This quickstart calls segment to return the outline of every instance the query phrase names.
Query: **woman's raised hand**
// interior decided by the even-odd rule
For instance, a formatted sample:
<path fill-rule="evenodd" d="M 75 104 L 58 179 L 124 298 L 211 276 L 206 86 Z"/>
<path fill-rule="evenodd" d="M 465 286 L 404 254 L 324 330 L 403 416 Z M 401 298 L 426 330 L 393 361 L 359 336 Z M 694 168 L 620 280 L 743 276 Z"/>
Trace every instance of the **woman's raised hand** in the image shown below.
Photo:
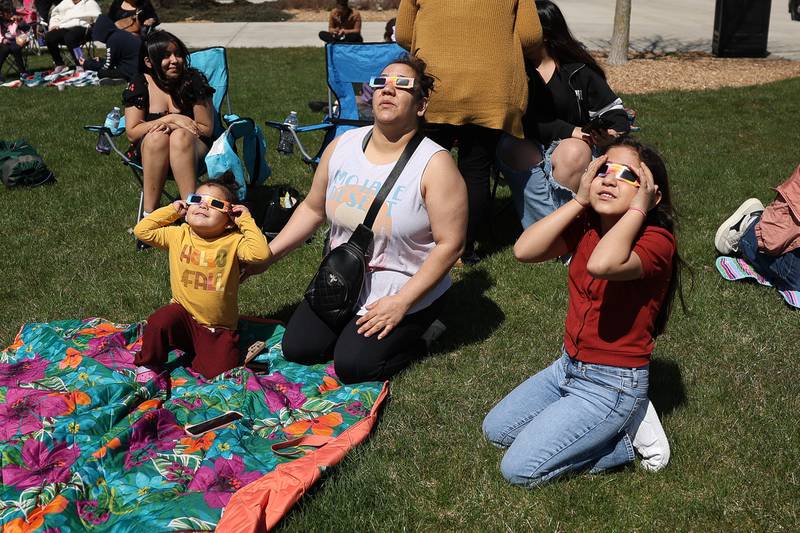
<path fill-rule="evenodd" d="M 647 165 L 642 161 L 638 168 L 633 169 L 639 178 L 640 184 L 639 190 L 632 200 L 630 207 L 642 210 L 646 213 L 654 207 L 658 202 L 660 195 L 657 184 L 655 185 L 652 173 Z"/>
<path fill-rule="evenodd" d="M 587 207 L 590 203 L 590 199 L 589 192 L 591 183 L 596 177 L 600 167 L 607 161 L 607 155 L 603 155 L 589 163 L 580 180 L 579 188 L 575 195 L 575 200 L 582 206 Z"/>
<path fill-rule="evenodd" d="M 383 297 L 366 306 L 367 310 L 366 314 L 357 319 L 356 324 L 359 327 L 357 332 L 367 337 L 378 334 L 378 341 L 387 336 L 402 320 L 410 306 L 406 303 L 404 299 L 397 295 L 392 295 Z"/>

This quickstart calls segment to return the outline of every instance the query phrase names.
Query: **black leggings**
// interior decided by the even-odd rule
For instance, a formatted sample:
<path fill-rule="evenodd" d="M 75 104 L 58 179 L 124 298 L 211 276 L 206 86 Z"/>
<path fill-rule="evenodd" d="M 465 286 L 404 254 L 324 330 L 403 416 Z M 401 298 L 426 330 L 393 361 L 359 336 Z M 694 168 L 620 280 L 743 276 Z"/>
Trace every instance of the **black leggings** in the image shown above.
<path fill-rule="evenodd" d="M 357 332 L 356 320 L 359 316 L 355 316 L 337 333 L 319 319 L 306 301 L 302 300 L 287 324 L 282 343 L 283 355 L 289 361 L 302 364 L 319 364 L 330 360 L 332 355 L 336 374 L 343 383 L 386 380 L 409 365 L 416 359 L 425 355 L 428 349 L 421 337 L 439 315 L 444 298 L 440 297 L 431 305 L 415 313 L 405 316 L 389 335 L 379 341 L 376 335 L 365 337 Z"/>
<path fill-rule="evenodd" d="M 77 66 L 78 63 L 74 55 L 73 50 L 88 41 L 89 29 L 79 26 L 78 27 L 60 28 L 50 31 L 45 34 L 45 41 L 54 63 L 57 66 L 63 66 L 64 62 L 59 49 L 59 45 L 66 45 Z"/>
<path fill-rule="evenodd" d="M 339 36 L 327 31 L 319 31 L 319 38 L 327 43 L 344 42 L 355 43 L 359 43 L 363 42 L 363 36 L 359 33 L 350 33 Z"/>
<path fill-rule="evenodd" d="M 468 194 L 468 223 L 466 235 L 465 251 L 470 251 L 477 240 L 489 207 L 490 197 L 490 171 L 495 159 L 495 153 L 502 131 L 471 124 L 460 125 L 436 124 L 428 124 L 425 131 L 426 135 L 434 141 L 450 151 L 457 142 L 458 157 L 457 164 L 460 172 L 464 178 Z"/>

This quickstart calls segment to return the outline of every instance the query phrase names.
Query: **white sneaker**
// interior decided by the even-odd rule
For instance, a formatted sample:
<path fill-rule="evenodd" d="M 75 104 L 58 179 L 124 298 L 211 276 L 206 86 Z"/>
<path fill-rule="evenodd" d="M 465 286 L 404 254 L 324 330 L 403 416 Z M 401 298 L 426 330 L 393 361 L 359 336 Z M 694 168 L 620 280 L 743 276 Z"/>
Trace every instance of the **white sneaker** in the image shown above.
<path fill-rule="evenodd" d="M 632 436 L 632 443 L 637 453 L 642 457 L 641 465 L 645 470 L 653 472 L 659 471 L 668 464 L 670 457 L 670 448 L 668 440 L 652 403 L 648 400 L 646 408 L 641 407 L 632 422 L 629 431 Z"/>
<path fill-rule="evenodd" d="M 421 337 L 426 344 L 427 348 L 430 349 L 431 344 L 441 336 L 445 332 L 447 328 L 441 321 L 437 319 L 433 322 Z"/>
<path fill-rule="evenodd" d="M 723 222 L 716 232 L 714 243 L 716 248 L 720 254 L 729 255 L 738 251 L 739 241 L 745 232 L 756 219 L 759 214 L 764 210 L 763 204 L 756 198 L 751 198 L 744 201 L 731 216 Z"/>

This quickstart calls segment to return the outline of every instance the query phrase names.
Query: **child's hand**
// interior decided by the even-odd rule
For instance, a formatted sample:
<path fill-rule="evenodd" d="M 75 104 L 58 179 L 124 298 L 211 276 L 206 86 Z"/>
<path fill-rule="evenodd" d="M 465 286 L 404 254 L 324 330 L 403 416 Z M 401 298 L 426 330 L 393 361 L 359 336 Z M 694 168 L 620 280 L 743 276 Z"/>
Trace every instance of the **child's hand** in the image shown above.
<path fill-rule="evenodd" d="M 658 189 L 658 186 L 654 184 L 654 179 L 650 170 L 644 162 L 641 162 L 638 169 L 634 169 L 639 178 L 640 182 L 639 190 L 632 200 L 630 207 L 640 209 L 646 213 L 650 211 L 659 202 L 661 194 Z"/>
<path fill-rule="evenodd" d="M 597 175 L 600 167 L 607 161 L 607 155 L 602 155 L 590 163 L 581 178 L 578 190 L 575 196 L 575 200 L 584 207 L 590 205 L 590 198 L 589 193 L 591 184 Z"/>
<path fill-rule="evenodd" d="M 176 200 L 172 205 L 177 212 L 181 218 L 185 217 L 188 210 L 188 206 L 185 201 L 181 200 Z"/>
<path fill-rule="evenodd" d="M 249 209 L 245 205 L 241 204 L 233 204 L 230 208 L 230 216 L 235 219 L 241 215 L 246 214 L 250 215 Z"/>

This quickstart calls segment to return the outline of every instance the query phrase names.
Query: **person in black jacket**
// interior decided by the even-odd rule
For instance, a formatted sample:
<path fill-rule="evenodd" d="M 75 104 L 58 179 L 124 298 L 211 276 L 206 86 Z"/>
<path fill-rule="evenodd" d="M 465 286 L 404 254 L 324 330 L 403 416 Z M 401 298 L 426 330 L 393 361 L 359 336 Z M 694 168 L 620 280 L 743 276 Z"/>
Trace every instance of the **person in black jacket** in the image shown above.
<path fill-rule="evenodd" d="M 152 29 L 159 24 L 159 20 L 155 10 L 150 0 L 114 0 L 109 8 L 108 15 L 115 24 L 124 19 L 130 19 L 130 17 L 136 17 L 140 30 L 140 35 L 146 35 Z M 125 23 L 119 23 L 118 28 L 125 29 Z"/>
<path fill-rule="evenodd" d="M 603 70 L 580 42 L 573 37 L 559 8 L 549 0 L 537 0 L 536 4 L 543 31 L 544 45 L 540 49 L 539 62 L 535 69 L 529 68 L 530 99 L 523 122 L 526 140 L 521 140 L 505 135 L 498 148 L 498 167 L 509 182 L 517 210 L 524 228 L 542 218 L 571 199 L 578 186 L 580 177 L 598 150 L 629 130 L 627 115 L 621 101 L 608 85 Z"/>
<path fill-rule="evenodd" d="M 131 33 L 118 29 L 108 16 L 101 15 L 95 23 L 92 34 L 92 39 L 106 44 L 106 57 L 102 61 L 98 58 L 85 60 L 80 63 L 85 69 L 98 71 L 98 78 L 115 78 L 130 81 L 140 73 L 141 51 L 141 38 Z"/>

